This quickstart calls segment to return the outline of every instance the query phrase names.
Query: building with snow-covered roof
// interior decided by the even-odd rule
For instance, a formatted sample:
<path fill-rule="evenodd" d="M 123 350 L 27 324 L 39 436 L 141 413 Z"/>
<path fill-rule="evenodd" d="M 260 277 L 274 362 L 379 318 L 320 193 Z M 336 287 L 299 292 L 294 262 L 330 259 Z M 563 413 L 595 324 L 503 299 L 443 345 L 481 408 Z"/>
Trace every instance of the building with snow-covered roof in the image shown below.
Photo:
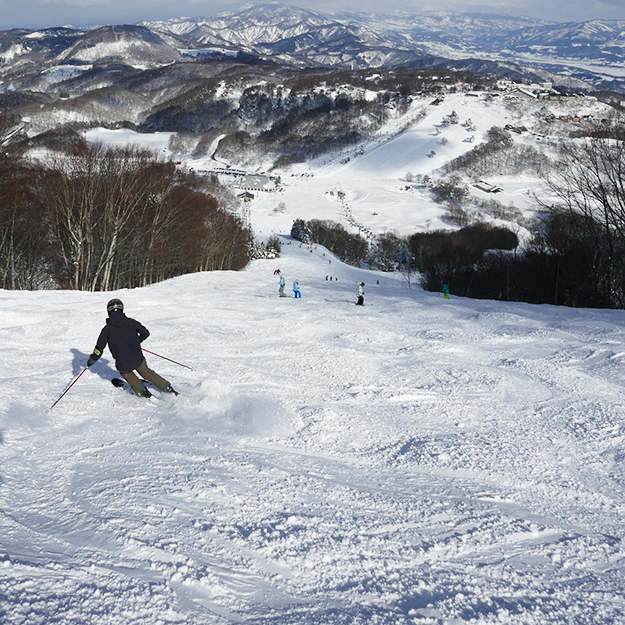
<path fill-rule="evenodd" d="M 244 191 L 244 192 L 237 195 L 238 198 L 244 202 L 249 202 L 255 198 L 254 194 L 248 191 Z"/>
<path fill-rule="evenodd" d="M 515 99 L 534 100 L 538 100 L 538 95 L 528 88 L 518 87 L 518 86 L 508 92 L 503 96 L 507 99 Z"/>
<path fill-rule="evenodd" d="M 235 186 L 248 191 L 259 191 L 272 192 L 276 190 L 276 186 L 275 181 L 268 176 L 263 174 L 246 174 L 239 179 L 235 184 Z"/>

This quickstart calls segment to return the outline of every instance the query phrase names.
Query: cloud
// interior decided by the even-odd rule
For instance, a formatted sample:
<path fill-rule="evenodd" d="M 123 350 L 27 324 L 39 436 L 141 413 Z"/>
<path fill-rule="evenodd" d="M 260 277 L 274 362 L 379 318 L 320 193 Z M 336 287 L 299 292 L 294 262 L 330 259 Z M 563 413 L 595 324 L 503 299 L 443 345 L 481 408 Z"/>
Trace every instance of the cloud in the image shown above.
<path fill-rule="evenodd" d="M 95 5 L 101 7 L 105 6 L 110 3 L 105 0 L 99 1 L 101 0 L 40 0 L 40 4 L 45 7 L 47 5 L 57 5 L 69 8 L 82 7 L 89 7 Z"/>

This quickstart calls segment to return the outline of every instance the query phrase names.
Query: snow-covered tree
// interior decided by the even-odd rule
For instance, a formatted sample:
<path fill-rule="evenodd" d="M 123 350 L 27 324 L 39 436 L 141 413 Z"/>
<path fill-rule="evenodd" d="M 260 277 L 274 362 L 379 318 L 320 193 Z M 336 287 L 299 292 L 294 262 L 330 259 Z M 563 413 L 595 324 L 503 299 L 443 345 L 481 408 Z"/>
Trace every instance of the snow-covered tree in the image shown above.
<path fill-rule="evenodd" d="M 291 235 L 294 239 L 302 242 L 307 243 L 311 242 L 312 238 L 312 232 L 303 219 L 296 219 L 293 224 L 291 231 Z"/>

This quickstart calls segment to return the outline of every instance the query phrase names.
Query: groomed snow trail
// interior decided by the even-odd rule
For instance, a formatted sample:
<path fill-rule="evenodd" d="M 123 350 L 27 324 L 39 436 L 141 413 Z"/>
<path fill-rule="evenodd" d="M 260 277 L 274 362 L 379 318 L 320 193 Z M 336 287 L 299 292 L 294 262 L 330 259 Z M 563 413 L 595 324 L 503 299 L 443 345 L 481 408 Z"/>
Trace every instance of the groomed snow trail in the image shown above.
<path fill-rule="evenodd" d="M 389 278 L 344 266 L 319 247 L 311 252 L 294 242 L 277 261 L 255 261 L 246 271 L 194 274 L 142 289 L 112 293 L 0 292 L 1 383 L 0 410 L 0 622 L 14 625 L 87 622 L 98 625 L 251 623 L 302 624 L 616 623 L 625 621 L 624 486 L 625 333 L 622 311 L 597 311 L 442 298 Z M 105 317 L 105 302 L 114 295 L 124 300 L 128 315 L 138 318 L 152 331 L 145 348 L 196 367 L 194 373 L 149 355 L 148 363 L 185 393 L 171 403 L 144 402 L 114 388 L 107 380 L 116 376 L 108 351 L 51 412 L 47 409 L 85 364 Z M 299 277 L 303 299 L 277 298 L 277 266 L 291 283 Z M 365 280 L 366 307 L 354 307 L 356 283 Z"/>

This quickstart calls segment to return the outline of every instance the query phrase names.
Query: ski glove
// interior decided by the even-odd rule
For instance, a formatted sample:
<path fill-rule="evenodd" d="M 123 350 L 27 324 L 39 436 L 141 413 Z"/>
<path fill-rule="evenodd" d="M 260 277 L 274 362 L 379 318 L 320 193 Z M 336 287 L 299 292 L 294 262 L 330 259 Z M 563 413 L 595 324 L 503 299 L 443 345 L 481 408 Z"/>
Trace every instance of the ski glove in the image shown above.
<path fill-rule="evenodd" d="M 102 353 L 98 351 L 100 350 L 95 349 L 93 353 L 90 356 L 87 362 L 87 367 L 91 367 L 100 357 Z"/>

